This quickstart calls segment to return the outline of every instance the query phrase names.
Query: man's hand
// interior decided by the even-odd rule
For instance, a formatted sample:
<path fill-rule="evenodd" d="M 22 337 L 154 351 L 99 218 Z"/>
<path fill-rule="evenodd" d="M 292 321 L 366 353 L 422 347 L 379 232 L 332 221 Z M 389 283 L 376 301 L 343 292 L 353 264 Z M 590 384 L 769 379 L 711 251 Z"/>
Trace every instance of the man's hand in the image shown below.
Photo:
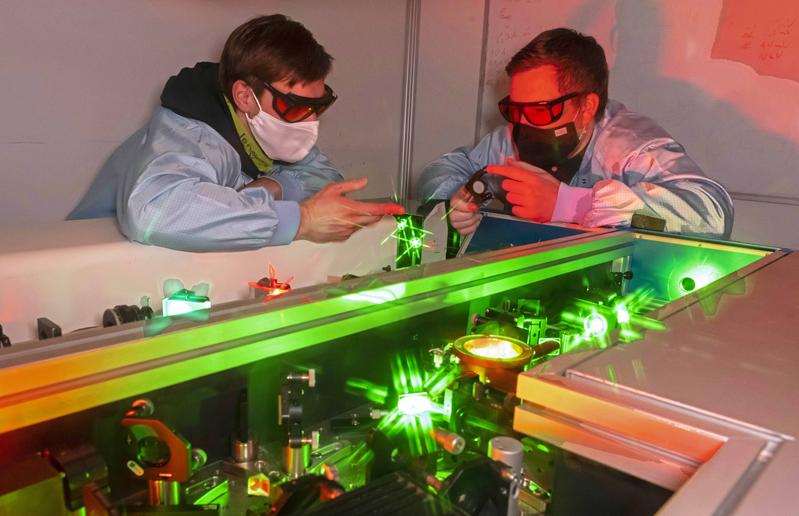
<path fill-rule="evenodd" d="M 493 165 L 486 167 L 489 173 L 499 175 L 507 178 L 502 183 L 502 187 L 507 193 L 507 201 L 513 205 L 512 212 L 515 216 L 540 222 L 550 222 L 556 203 L 560 182 L 546 171 L 521 161 L 508 160 L 508 165 Z"/>
<path fill-rule="evenodd" d="M 268 177 L 261 177 L 254 180 L 243 187 L 243 189 L 250 188 L 261 187 L 265 189 L 270 192 L 275 200 L 282 200 L 282 188 L 280 184 L 276 181 Z"/>
<path fill-rule="evenodd" d="M 388 203 L 371 203 L 352 200 L 345 197 L 346 193 L 363 189 L 368 182 L 366 178 L 361 178 L 329 184 L 317 193 L 300 204 L 301 215 L 299 227 L 294 240 L 308 240 L 314 242 L 324 242 L 345 240 L 358 229 L 378 221 L 385 215 L 398 215 L 404 213 L 404 208 L 398 204 Z"/>
<path fill-rule="evenodd" d="M 474 232 L 480 221 L 480 215 L 478 212 L 478 207 L 473 201 L 472 195 L 467 191 L 465 187 L 460 187 L 452 196 L 450 200 L 450 211 L 449 216 L 451 224 L 461 235 L 465 236 Z"/>

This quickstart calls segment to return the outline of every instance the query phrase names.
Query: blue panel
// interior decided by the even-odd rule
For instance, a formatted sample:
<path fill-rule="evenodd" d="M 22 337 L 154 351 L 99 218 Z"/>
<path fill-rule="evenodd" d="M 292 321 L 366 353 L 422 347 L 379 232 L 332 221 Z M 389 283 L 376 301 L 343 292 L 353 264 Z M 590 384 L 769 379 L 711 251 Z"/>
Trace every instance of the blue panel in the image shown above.
<path fill-rule="evenodd" d="M 655 297 L 662 303 L 670 302 L 705 286 L 760 259 L 763 255 L 746 252 L 737 252 L 733 243 L 727 249 L 704 246 L 702 241 L 684 239 L 667 242 L 653 240 L 635 239 L 631 267 L 634 276 L 628 285 L 628 291 L 633 291 L 640 288 L 651 289 Z"/>
<path fill-rule="evenodd" d="M 580 230 L 536 223 L 519 219 L 505 218 L 486 213 L 472 238 L 468 243 L 465 253 L 468 254 L 485 251 L 503 249 L 509 247 L 535 243 L 586 233 Z"/>

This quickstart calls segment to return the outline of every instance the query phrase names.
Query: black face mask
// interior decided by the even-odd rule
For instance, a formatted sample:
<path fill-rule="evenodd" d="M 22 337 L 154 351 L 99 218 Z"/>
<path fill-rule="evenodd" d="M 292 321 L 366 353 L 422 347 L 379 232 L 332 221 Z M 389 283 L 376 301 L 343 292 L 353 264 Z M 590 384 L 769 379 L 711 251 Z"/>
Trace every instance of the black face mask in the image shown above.
<path fill-rule="evenodd" d="M 553 174 L 553 167 L 560 167 L 568 162 L 571 154 L 578 146 L 580 142 L 574 122 L 570 122 L 564 125 L 555 128 L 543 129 L 523 124 L 514 124 L 512 134 L 513 140 L 519 153 L 519 159 Z"/>

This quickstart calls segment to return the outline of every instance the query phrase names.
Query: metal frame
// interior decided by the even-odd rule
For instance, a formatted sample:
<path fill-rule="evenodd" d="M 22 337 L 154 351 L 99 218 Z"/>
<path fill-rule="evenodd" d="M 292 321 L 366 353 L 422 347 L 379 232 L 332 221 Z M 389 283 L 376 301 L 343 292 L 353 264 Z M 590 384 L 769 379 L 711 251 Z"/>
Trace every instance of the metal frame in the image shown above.
<path fill-rule="evenodd" d="M 292 292 L 265 305 L 252 301 L 232 303 L 218 307 L 204 325 L 185 321 L 175 322 L 171 331 L 151 337 L 142 336 L 143 324 L 133 323 L 122 329 L 95 330 L 84 335 L 53 339 L 53 345 L 69 353 L 50 357 L 51 346 L 23 348 L 18 352 L 0 356 L 0 433 L 8 431 L 222 371 L 436 310 L 449 306 L 614 260 L 631 252 L 633 235 L 624 231 L 598 235 L 581 235 L 443 262 L 343 283 L 337 286 L 310 287 Z"/>
<path fill-rule="evenodd" d="M 525 402 L 515 410 L 514 429 L 674 491 L 673 495 L 658 513 L 663 515 L 694 514 L 724 514 L 732 511 L 781 447 L 795 438 L 782 432 L 733 419 L 723 414 L 716 414 L 634 388 L 582 372 L 581 367 L 608 350 L 594 350 L 570 356 L 559 357 L 519 377 L 517 396 Z M 754 274 L 789 255 L 783 251 L 775 251 L 761 259 L 663 307 L 652 315 L 660 320 L 665 320 L 721 292 L 735 282 Z M 662 237 L 645 235 L 636 237 L 657 239 Z"/>
<path fill-rule="evenodd" d="M 484 0 L 483 23 L 481 39 L 481 56 L 479 72 L 479 78 L 477 98 L 477 107 L 475 117 L 475 124 L 473 145 L 477 146 L 482 136 L 481 132 L 482 124 L 482 116 L 484 96 L 487 55 L 487 50 L 489 26 L 489 20 L 491 5 L 491 0 Z"/>
<path fill-rule="evenodd" d="M 622 386 L 601 384 L 594 379 L 570 370 L 563 375 L 559 373 L 538 376 L 520 375 L 517 396 L 530 400 L 517 408 L 514 418 L 514 429 L 676 492 L 658 513 L 662 515 L 711 514 L 729 502 L 728 497 L 760 468 L 782 443 L 790 437 L 765 429 L 744 425 L 626 389 Z"/>
<path fill-rule="evenodd" d="M 409 199 L 413 197 L 410 191 L 413 154 L 413 139 L 415 119 L 415 102 L 417 82 L 420 24 L 421 26 L 421 0 L 406 0 L 406 27 L 402 111 L 402 120 L 400 146 L 400 156 L 397 195 L 402 199 Z"/>

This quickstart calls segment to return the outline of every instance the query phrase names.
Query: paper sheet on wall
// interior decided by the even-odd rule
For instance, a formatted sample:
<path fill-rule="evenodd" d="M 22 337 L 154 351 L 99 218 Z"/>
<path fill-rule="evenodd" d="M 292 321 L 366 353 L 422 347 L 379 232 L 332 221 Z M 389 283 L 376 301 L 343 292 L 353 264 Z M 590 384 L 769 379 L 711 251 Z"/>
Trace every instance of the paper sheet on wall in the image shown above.
<path fill-rule="evenodd" d="M 723 0 L 723 5 L 711 54 L 713 59 L 726 59 L 739 62 L 750 66 L 759 74 L 784 78 L 799 82 L 799 0 Z"/>

